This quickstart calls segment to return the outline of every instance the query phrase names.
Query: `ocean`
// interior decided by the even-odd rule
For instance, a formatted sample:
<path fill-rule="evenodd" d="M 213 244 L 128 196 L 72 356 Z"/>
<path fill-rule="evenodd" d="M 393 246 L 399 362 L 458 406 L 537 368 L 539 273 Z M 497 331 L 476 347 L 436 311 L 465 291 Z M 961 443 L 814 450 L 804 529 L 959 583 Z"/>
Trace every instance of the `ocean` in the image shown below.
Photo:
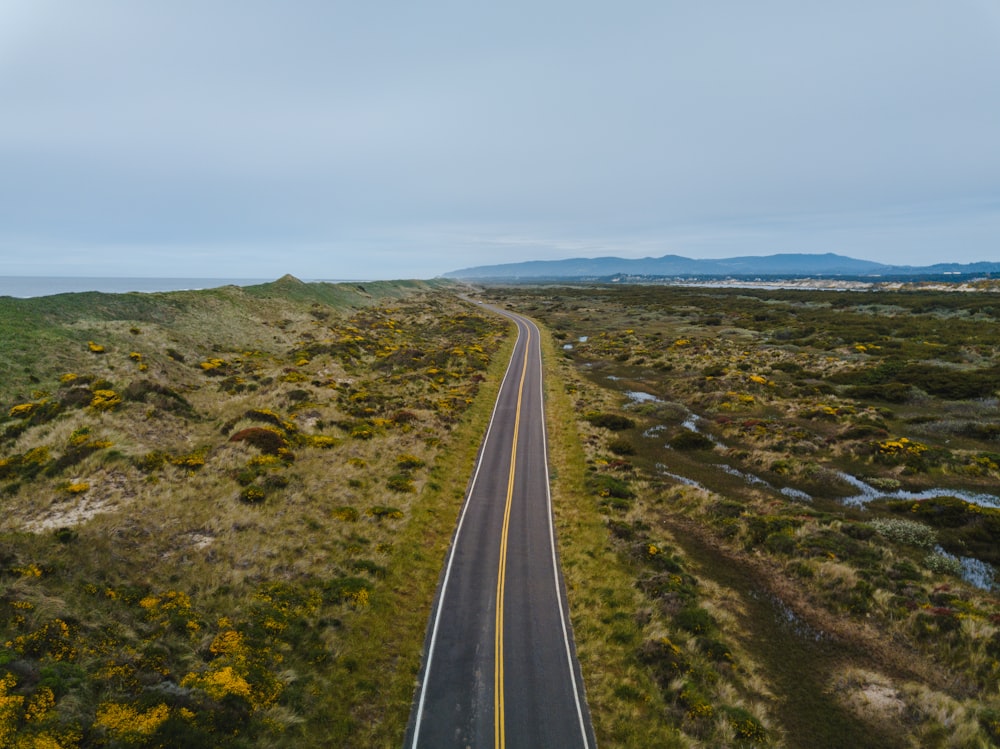
<path fill-rule="evenodd" d="M 276 279 L 185 278 L 128 278 L 106 277 L 6 277 L 0 276 L 0 296 L 27 298 L 74 292 L 97 291 L 111 293 L 142 292 L 159 292 L 215 288 L 227 285 L 247 286 L 269 282 Z"/>

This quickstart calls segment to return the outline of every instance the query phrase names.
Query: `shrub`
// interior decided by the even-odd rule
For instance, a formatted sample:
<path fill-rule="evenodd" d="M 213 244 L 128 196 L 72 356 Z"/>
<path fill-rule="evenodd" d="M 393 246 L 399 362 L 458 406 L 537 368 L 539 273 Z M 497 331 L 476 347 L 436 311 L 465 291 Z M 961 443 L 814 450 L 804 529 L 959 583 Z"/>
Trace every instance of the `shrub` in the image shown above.
<path fill-rule="evenodd" d="M 892 383 L 872 385 L 860 385 L 848 388 L 845 394 L 849 397 L 858 400 L 873 400 L 899 404 L 904 403 L 910 398 L 912 391 L 911 386 L 893 381 Z"/>
<path fill-rule="evenodd" d="M 932 548 L 937 542 L 937 537 L 935 531 L 922 523 L 902 518 L 880 518 L 870 522 L 869 525 L 881 535 L 898 543 L 925 548 Z"/>
<path fill-rule="evenodd" d="M 252 484 L 240 490 L 239 500 L 247 504 L 258 504 L 263 502 L 266 497 L 266 492 L 262 487 Z"/>
<path fill-rule="evenodd" d="M 163 410 L 189 414 L 193 412 L 191 404 L 182 396 L 170 388 L 148 380 L 136 380 L 129 384 L 123 392 L 123 398 L 128 401 L 143 402 L 149 403 Z"/>
<path fill-rule="evenodd" d="M 155 471 L 162 467 L 167 461 L 169 457 L 165 452 L 159 451 L 152 451 L 134 460 L 135 465 L 140 469 L 148 473 Z"/>
<path fill-rule="evenodd" d="M 260 427 L 251 427 L 240 431 L 230 437 L 230 442 L 246 442 L 255 447 L 263 453 L 269 455 L 276 455 L 288 445 L 285 439 L 277 430 Z"/>
<path fill-rule="evenodd" d="M 397 460 L 397 466 L 401 469 L 405 471 L 411 470 L 423 467 L 425 465 L 425 461 L 416 456 L 408 454 L 400 456 Z"/>
<path fill-rule="evenodd" d="M 600 475 L 592 478 L 592 484 L 597 494 L 602 497 L 610 497 L 622 499 L 628 499 L 633 497 L 634 493 L 627 482 L 612 476 L 604 475 Z"/>
<path fill-rule="evenodd" d="M 334 579 L 327 583 L 324 589 L 324 598 L 333 603 L 349 603 L 360 605 L 363 600 L 366 605 L 371 586 L 371 582 L 364 578 L 358 577 L 341 577 Z"/>
<path fill-rule="evenodd" d="M 78 532 L 74 529 L 70 527 L 59 527 L 52 533 L 58 542 L 65 544 L 70 543 L 78 538 Z"/>
<path fill-rule="evenodd" d="M 352 426 L 350 432 L 351 439 L 368 440 L 374 438 L 374 428 L 370 425 L 366 423 L 363 423 Z"/>
<path fill-rule="evenodd" d="M 686 682 L 682 687 L 677 700 L 686 708 L 686 714 L 687 718 L 692 720 L 703 719 L 711 719 L 714 715 L 714 709 L 712 705 L 696 686 L 690 682 Z"/>
<path fill-rule="evenodd" d="M 636 423 L 631 419 L 622 415 L 606 413 L 600 413 L 596 414 L 590 414 L 585 417 L 587 421 L 596 426 L 614 431 L 621 431 L 634 428 Z"/>
<path fill-rule="evenodd" d="M 932 572 L 939 574 L 947 574 L 957 576 L 961 574 L 962 569 L 960 561 L 954 556 L 938 553 L 931 553 L 926 556 L 923 561 L 923 566 Z"/>
<path fill-rule="evenodd" d="M 697 644 L 700 650 L 710 659 L 717 662 L 733 662 L 733 657 L 728 646 L 723 642 L 716 639 L 705 637 L 698 637 Z"/>
<path fill-rule="evenodd" d="M 386 485 L 390 490 L 401 493 L 412 493 L 416 491 L 412 479 L 408 473 L 397 473 L 390 476 L 387 480 Z"/>
<path fill-rule="evenodd" d="M 617 455 L 625 456 L 626 455 L 634 455 L 636 451 L 634 446 L 630 440 L 624 438 L 620 438 L 611 441 L 608 446 L 610 451 Z"/>
<path fill-rule="evenodd" d="M 89 405 L 96 410 L 112 410 L 122 402 L 122 398 L 115 391 L 108 389 L 97 389 L 93 391 L 91 402 Z"/>
<path fill-rule="evenodd" d="M 706 436 L 700 433 L 685 429 L 670 439 L 669 444 L 673 449 L 684 451 L 705 450 L 710 450 L 714 448 L 714 443 Z"/>
<path fill-rule="evenodd" d="M 673 622 L 678 628 L 693 634 L 706 634 L 714 629 L 714 623 L 709 613 L 705 609 L 695 606 L 687 606 L 679 611 L 674 617 Z"/>
<path fill-rule="evenodd" d="M 342 506 L 335 509 L 332 514 L 336 518 L 345 522 L 356 522 L 359 518 L 359 513 L 357 509 L 349 506 Z"/>
<path fill-rule="evenodd" d="M 394 507 L 380 506 L 374 506 L 366 509 L 366 515 L 379 520 L 386 518 L 393 519 L 401 519 L 403 515 L 402 511 Z"/>
<path fill-rule="evenodd" d="M 756 744 L 764 744 L 767 740 L 767 731 L 760 721 L 745 709 L 736 707 L 725 707 L 724 711 L 727 719 L 734 731 L 736 738 Z"/>
<path fill-rule="evenodd" d="M 669 688 L 670 683 L 680 675 L 686 673 L 689 668 L 687 661 L 681 649 L 668 638 L 663 637 L 646 641 L 642 646 L 639 652 L 640 661 L 651 667 L 658 683 L 664 688 Z"/>
<path fill-rule="evenodd" d="M 193 471 L 202 467 L 205 465 L 205 458 L 203 453 L 198 452 L 172 457 L 170 461 L 173 465 Z"/>

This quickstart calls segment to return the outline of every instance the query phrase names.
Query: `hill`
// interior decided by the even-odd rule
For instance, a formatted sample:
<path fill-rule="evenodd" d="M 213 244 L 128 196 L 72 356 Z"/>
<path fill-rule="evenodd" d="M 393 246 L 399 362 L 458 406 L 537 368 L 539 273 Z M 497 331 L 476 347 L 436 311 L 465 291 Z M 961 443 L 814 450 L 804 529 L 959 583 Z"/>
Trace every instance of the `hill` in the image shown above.
<path fill-rule="evenodd" d="M 615 257 L 583 258 L 548 261 L 533 261 L 472 267 L 447 273 L 444 277 L 471 280 L 540 280 L 569 278 L 595 280 L 619 276 L 642 277 L 822 277 L 830 276 L 847 277 L 930 277 L 946 274 L 981 274 L 1000 273 L 1000 263 L 981 262 L 967 265 L 946 263 L 923 267 L 889 265 L 829 253 L 825 254 L 778 254 L 767 256 L 747 256 L 722 259 L 693 259 L 675 255 L 667 255 L 657 258 L 628 259 Z"/>

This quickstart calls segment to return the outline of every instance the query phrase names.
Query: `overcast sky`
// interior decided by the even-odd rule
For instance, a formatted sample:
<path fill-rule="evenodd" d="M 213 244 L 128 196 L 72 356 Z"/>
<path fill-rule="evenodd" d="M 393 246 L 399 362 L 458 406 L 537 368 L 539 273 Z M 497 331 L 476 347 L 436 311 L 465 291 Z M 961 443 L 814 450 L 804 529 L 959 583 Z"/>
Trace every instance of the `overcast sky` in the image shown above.
<path fill-rule="evenodd" d="M 1000 0 L 604 0 L 351 0 L 0 0 L 0 275 L 67 275 L 348 278 L 423 278 L 477 264 L 599 255 L 718 257 L 796 252 L 832 252 L 894 264 L 1000 260 Z"/>

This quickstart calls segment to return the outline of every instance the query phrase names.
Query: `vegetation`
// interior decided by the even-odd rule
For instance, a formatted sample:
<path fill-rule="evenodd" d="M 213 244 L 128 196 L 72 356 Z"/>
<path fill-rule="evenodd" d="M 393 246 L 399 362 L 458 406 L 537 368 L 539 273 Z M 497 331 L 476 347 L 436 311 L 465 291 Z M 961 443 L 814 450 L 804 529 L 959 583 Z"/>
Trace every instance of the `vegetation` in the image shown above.
<path fill-rule="evenodd" d="M 862 293 L 626 286 L 487 288 L 492 301 L 532 315 L 548 327 L 559 346 L 557 376 L 561 381 L 566 435 L 577 432 L 582 449 L 578 489 L 556 501 L 557 516 L 590 518 L 591 550 L 573 549 L 572 524 L 559 530 L 566 568 L 584 553 L 604 560 L 603 609 L 591 591 L 569 590 L 579 650 L 588 692 L 599 739 L 611 745 L 742 746 L 991 746 L 999 739 L 1000 614 L 993 571 L 1000 542 L 1000 378 L 1000 308 L 994 294 L 890 291 Z"/>
<path fill-rule="evenodd" d="M 0 747 L 241 747 L 398 745 L 407 716 L 423 633 L 441 561 L 455 521 L 467 477 L 500 375 L 507 325 L 429 284 L 306 285 L 289 278 L 259 287 L 150 295 L 75 294 L 28 300 L 2 299 L 0 464 Z"/>
<path fill-rule="evenodd" d="M 289 278 L 259 287 L 150 295 L 76 294 L 0 303 L 0 747 L 398 746 L 409 711 L 431 599 L 510 345 L 507 323 L 461 301 L 442 284 L 307 285 Z M 497 287 L 486 293 L 545 324 L 547 413 L 556 524 L 574 632 L 598 740 L 602 746 L 783 746 L 987 747 L 1000 742 L 1000 608 L 990 575 L 1000 560 L 1000 402 L 1000 307 L 990 293 L 836 293 L 625 286 L 585 288 Z"/>

